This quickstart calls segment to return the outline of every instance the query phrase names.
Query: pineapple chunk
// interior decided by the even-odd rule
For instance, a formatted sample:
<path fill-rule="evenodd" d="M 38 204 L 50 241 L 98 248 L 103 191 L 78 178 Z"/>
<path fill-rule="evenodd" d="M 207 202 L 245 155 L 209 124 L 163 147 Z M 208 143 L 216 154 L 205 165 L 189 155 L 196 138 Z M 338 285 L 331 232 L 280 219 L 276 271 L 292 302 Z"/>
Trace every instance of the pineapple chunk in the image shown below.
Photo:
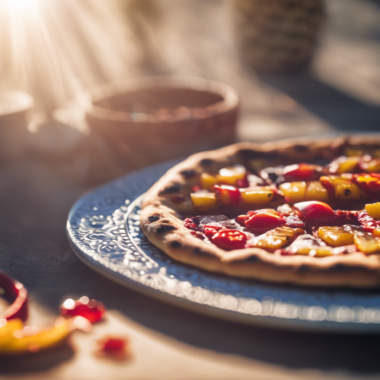
<path fill-rule="evenodd" d="M 336 171 L 337 174 L 350 173 L 355 172 L 360 160 L 360 157 L 347 157 L 344 159 L 342 159 L 342 161 L 338 163 Z"/>
<path fill-rule="evenodd" d="M 347 147 L 344 152 L 345 156 L 349 157 L 362 156 L 363 154 L 363 152 L 361 148 L 357 147 Z"/>
<path fill-rule="evenodd" d="M 301 255 L 317 257 L 324 257 L 337 255 L 334 252 L 333 248 L 329 247 L 322 247 L 316 246 L 314 247 L 301 247 L 294 250 L 293 249 L 293 254 L 297 255 Z"/>
<path fill-rule="evenodd" d="M 219 183 L 219 179 L 215 176 L 210 175 L 206 173 L 202 173 L 201 176 L 200 180 L 200 184 L 202 189 L 211 190 L 213 186 Z"/>
<path fill-rule="evenodd" d="M 380 218 L 380 202 L 372 204 L 367 204 L 365 205 L 365 209 L 368 215 L 377 220 L 379 220 Z"/>
<path fill-rule="evenodd" d="M 357 200 L 364 199 L 366 196 L 364 192 L 355 184 L 351 183 L 347 181 L 347 183 L 341 183 L 336 185 L 335 190 L 335 197 L 340 200 Z"/>
<path fill-rule="evenodd" d="M 290 201 L 292 203 L 302 202 L 305 198 L 306 188 L 306 182 L 289 182 L 280 185 L 279 188 L 282 192 Z"/>
<path fill-rule="evenodd" d="M 364 199 L 366 198 L 366 194 L 355 184 L 351 182 L 348 178 L 335 176 L 324 176 L 320 178 L 320 180 L 324 187 L 327 187 L 327 190 L 331 190 L 332 194 L 336 199 L 341 200 L 350 201 Z"/>
<path fill-rule="evenodd" d="M 283 227 L 278 227 L 264 234 L 254 238 L 252 246 L 258 247 L 270 250 L 274 250 L 285 246 L 289 244 L 299 235 L 303 234 L 304 230 L 299 228 L 293 229 L 295 228 Z"/>
<path fill-rule="evenodd" d="M 378 228 L 376 228 L 376 229 L 372 231 L 373 236 L 378 237 L 380 237 L 380 229 Z"/>
<path fill-rule="evenodd" d="M 380 251 L 380 239 L 373 236 L 372 234 L 368 233 L 356 233 L 354 237 L 354 242 L 358 249 L 362 252 L 366 254 L 371 254 Z"/>
<path fill-rule="evenodd" d="M 318 247 L 313 251 L 309 252 L 309 254 L 315 257 L 323 257 L 332 256 L 336 255 L 333 248 L 329 247 Z"/>
<path fill-rule="evenodd" d="M 218 207 L 218 202 L 215 194 L 213 193 L 205 193 L 199 192 L 197 193 L 192 193 L 190 194 L 192 203 L 194 208 L 197 212 L 201 213 L 217 209 Z"/>
<path fill-rule="evenodd" d="M 330 200 L 329 199 L 328 193 L 327 191 L 320 182 L 321 181 L 313 181 L 308 183 L 305 196 L 305 200 L 308 201 L 312 201 L 312 200 L 325 202 Z"/>
<path fill-rule="evenodd" d="M 328 244 L 335 247 L 353 244 L 354 242 L 354 231 L 346 226 L 327 226 L 325 227 L 320 227 L 318 230 L 318 236 L 324 241 Z"/>
<path fill-rule="evenodd" d="M 246 179 L 246 175 L 247 175 L 245 167 L 241 165 L 236 165 L 236 166 L 228 168 L 224 168 L 220 170 L 218 175 L 217 176 L 219 182 L 224 184 L 233 186 L 237 186 L 237 181 Z"/>
<path fill-rule="evenodd" d="M 380 173 L 380 160 L 378 159 L 372 159 L 372 160 L 367 163 L 366 163 L 365 167 L 365 171 L 369 172 L 370 173 Z"/>
<path fill-rule="evenodd" d="M 265 206 L 271 202 L 273 198 L 274 194 L 272 190 L 270 188 L 266 187 L 260 187 L 262 188 L 244 189 L 240 190 L 243 203 L 247 205 L 254 206 L 252 207 L 258 206 L 260 207 Z"/>

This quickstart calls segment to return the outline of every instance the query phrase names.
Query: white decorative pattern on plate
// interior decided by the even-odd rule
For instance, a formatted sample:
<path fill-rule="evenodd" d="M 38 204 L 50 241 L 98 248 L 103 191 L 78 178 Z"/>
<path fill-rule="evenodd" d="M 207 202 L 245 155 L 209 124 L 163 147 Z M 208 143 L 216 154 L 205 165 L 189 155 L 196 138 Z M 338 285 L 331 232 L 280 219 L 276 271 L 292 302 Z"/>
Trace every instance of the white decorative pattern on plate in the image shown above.
<path fill-rule="evenodd" d="M 184 307 L 216 316 L 252 324 L 264 324 L 276 327 L 305 329 L 332 332 L 358 332 L 365 331 L 380 332 L 380 291 L 338 290 L 303 288 L 294 286 L 270 284 L 232 278 L 203 271 L 177 262 L 150 244 L 140 230 L 139 219 L 141 195 L 176 162 L 169 162 L 144 169 L 107 184 L 82 197 L 72 208 L 67 224 L 69 238 L 76 253 L 89 265 L 111 278 L 145 293 Z"/>

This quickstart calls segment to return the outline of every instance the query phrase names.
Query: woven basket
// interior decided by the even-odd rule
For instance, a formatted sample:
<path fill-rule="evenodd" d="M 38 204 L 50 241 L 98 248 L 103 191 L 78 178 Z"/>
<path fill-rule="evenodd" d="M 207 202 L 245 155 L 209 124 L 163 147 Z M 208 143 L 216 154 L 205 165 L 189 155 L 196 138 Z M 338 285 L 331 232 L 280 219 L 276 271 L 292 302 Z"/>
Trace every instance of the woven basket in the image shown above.
<path fill-rule="evenodd" d="M 307 64 L 312 56 L 315 49 L 317 38 L 324 19 L 324 5 L 322 0 L 234 0 L 233 4 L 234 10 L 234 21 L 236 38 L 242 58 L 246 63 L 256 70 L 262 72 L 286 72 L 295 71 Z"/>

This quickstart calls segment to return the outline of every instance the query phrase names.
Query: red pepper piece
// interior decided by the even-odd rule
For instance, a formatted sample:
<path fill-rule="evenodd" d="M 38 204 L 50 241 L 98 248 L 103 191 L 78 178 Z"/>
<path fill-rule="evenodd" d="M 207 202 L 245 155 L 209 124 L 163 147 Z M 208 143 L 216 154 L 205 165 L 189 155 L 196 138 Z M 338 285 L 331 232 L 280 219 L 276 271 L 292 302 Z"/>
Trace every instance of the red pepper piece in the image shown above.
<path fill-rule="evenodd" d="M 223 228 L 219 226 L 205 226 L 204 228 L 204 232 L 207 237 L 210 238 L 218 232 L 218 231 Z"/>
<path fill-rule="evenodd" d="M 248 212 L 249 218 L 245 221 L 245 225 L 254 232 L 258 233 L 262 233 L 278 227 L 283 226 L 286 222 L 282 215 L 274 210 L 270 209 L 265 209 L 257 211 L 252 212 L 252 211 Z"/>
<path fill-rule="evenodd" d="M 307 222 L 327 222 L 332 220 L 335 218 L 335 214 L 332 208 L 327 204 L 323 202 L 313 201 L 305 202 L 296 203 L 293 208 L 297 209 L 300 213 L 301 219 Z"/>
<path fill-rule="evenodd" d="M 28 304 L 27 291 L 23 285 L 20 282 L 16 281 L 9 276 L 4 273 L 5 272 L 0 271 L 0 287 L 4 289 L 5 293 L 14 301 L 3 313 L 0 313 L 0 320 L 4 318 L 4 319 L 8 320 L 15 319 L 21 319 L 22 321 L 26 321 L 28 317 Z"/>
<path fill-rule="evenodd" d="M 220 248 L 227 250 L 241 249 L 244 248 L 247 241 L 247 236 L 243 232 L 236 230 L 221 230 L 212 236 L 210 240 L 216 245 Z"/>
<path fill-rule="evenodd" d="M 320 178 L 320 182 L 325 189 L 326 189 L 330 200 L 336 199 L 335 198 L 335 190 L 331 180 L 328 176 L 324 176 Z"/>
<path fill-rule="evenodd" d="M 103 304 L 95 300 L 90 300 L 85 296 L 78 299 L 80 300 L 75 301 L 71 299 L 67 299 L 60 307 L 60 314 L 63 316 L 73 317 L 74 316 L 81 316 L 93 323 L 100 321 L 103 317 L 106 310 Z"/>
<path fill-rule="evenodd" d="M 239 189 L 235 187 L 226 185 L 215 185 L 214 187 L 216 195 L 221 204 L 225 206 L 236 206 L 239 202 L 241 198 L 241 194 Z"/>
<path fill-rule="evenodd" d="M 371 193 L 379 192 L 380 190 L 380 177 L 378 173 L 372 173 L 368 174 L 364 173 L 365 174 L 359 174 L 353 175 L 352 179 L 354 183 L 358 185 L 363 191 Z"/>
<path fill-rule="evenodd" d="M 245 223 L 249 218 L 249 216 L 247 215 L 240 215 L 235 219 L 240 225 L 245 226 L 246 226 Z"/>
<path fill-rule="evenodd" d="M 323 168 L 319 166 L 302 163 L 300 164 L 292 165 L 284 167 L 283 175 L 286 182 L 301 181 L 311 181 L 319 179 L 323 174 Z"/>

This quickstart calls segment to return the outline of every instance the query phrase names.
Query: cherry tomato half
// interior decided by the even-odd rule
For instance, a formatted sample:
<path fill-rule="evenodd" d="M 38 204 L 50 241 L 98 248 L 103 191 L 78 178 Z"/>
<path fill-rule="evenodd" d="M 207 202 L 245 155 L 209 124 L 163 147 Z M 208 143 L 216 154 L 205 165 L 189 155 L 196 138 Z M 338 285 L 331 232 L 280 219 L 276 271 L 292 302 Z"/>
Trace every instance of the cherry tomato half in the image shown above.
<path fill-rule="evenodd" d="M 244 248 L 247 241 L 247 236 L 243 232 L 236 230 L 221 230 L 215 234 L 209 239 L 220 248 L 227 250 L 241 249 Z"/>

